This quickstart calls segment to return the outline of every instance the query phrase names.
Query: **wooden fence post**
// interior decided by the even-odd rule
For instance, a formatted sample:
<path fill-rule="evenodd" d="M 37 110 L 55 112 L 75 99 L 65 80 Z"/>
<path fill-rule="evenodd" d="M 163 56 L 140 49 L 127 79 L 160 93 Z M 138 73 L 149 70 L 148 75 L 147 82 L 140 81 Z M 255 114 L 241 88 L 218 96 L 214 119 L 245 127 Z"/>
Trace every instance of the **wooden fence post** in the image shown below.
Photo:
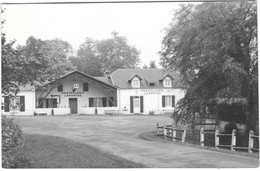
<path fill-rule="evenodd" d="M 182 135 L 182 143 L 185 143 L 186 135 L 186 129 L 184 129 Z"/>
<path fill-rule="evenodd" d="M 202 127 L 200 130 L 200 143 L 203 148 L 204 146 L 204 129 Z"/>
<path fill-rule="evenodd" d="M 167 132 L 166 125 L 163 126 L 164 134 L 164 138 L 167 139 Z"/>
<path fill-rule="evenodd" d="M 173 141 L 176 141 L 175 137 L 176 139 L 176 132 L 173 128 L 173 135 L 172 133 L 173 137 Z"/>
<path fill-rule="evenodd" d="M 249 135 L 249 140 L 248 147 L 248 151 L 249 153 L 253 153 L 252 149 L 254 144 L 254 140 L 252 136 L 254 135 L 254 131 L 252 130 L 250 130 Z"/>
<path fill-rule="evenodd" d="M 219 133 L 219 129 L 216 129 L 215 132 L 215 148 L 218 149 L 219 149 L 218 144 L 219 146 L 219 135 L 218 137 Z"/>
<path fill-rule="evenodd" d="M 236 129 L 234 129 L 232 130 L 231 143 L 231 150 L 234 151 L 235 151 L 234 147 L 236 146 Z"/>
<path fill-rule="evenodd" d="M 157 135 L 159 135 L 160 131 L 159 133 L 159 129 L 158 126 L 159 128 L 159 123 L 157 123 Z"/>

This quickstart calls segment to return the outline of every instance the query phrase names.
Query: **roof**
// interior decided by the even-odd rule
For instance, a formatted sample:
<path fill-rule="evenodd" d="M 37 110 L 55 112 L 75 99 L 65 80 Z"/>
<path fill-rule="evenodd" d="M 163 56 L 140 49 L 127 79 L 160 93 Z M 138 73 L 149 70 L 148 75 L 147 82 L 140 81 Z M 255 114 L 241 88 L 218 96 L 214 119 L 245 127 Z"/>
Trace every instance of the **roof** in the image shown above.
<path fill-rule="evenodd" d="M 84 73 L 77 70 L 75 70 L 73 71 L 68 73 L 62 76 L 58 79 L 54 81 L 44 85 L 45 86 L 46 86 L 58 80 L 60 80 L 74 73 L 77 73 L 84 76 L 89 78 L 100 83 L 108 86 L 113 88 L 117 88 L 113 86 L 107 79 L 108 79 L 110 78 L 100 77 L 93 77 L 89 75 Z"/>
<path fill-rule="evenodd" d="M 183 88 L 183 86 L 181 83 L 180 77 L 178 73 L 169 71 L 170 70 L 162 69 L 117 69 L 117 70 L 113 72 L 110 76 L 112 83 L 113 81 L 114 86 L 116 86 L 123 89 L 131 89 L 132 87 L 131 82 L 128 82 L 129 78 L 130 78 L 135 75 L 143 79 L 141 80 L 140 81 L 140 88 L 145 88 L 143 89 L 150 88 L 148 89 L 155 88 L 167 88 L 165 87 L 164 87 L 162 81 L 159 81 L 163 78 L 168 75 L 173 78 L 172 79 L 172 88 Z M 155 85 L 151 86 L 147 83 L 155 83 Z"/>
<path fill-rule="evenodd" d="M 96 79 L 112 86 L 113 86 L 111 79 L 107 77 L 93 77 Z"/>

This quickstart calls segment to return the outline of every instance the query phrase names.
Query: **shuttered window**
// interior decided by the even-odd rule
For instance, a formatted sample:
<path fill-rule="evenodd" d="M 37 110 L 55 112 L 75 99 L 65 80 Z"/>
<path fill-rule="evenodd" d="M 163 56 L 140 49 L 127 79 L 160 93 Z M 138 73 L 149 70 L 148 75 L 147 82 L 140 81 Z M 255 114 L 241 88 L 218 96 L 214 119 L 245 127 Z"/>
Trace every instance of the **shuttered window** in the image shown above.
<path fill-rule="evenodd" d="M 5 112 L 9 112 L 10 111 L 9 106 L 10 105 L 9 98 L 8 96 L 5 96 L 4 100 Z"/>
<path fill-rule="evenodd" d="M 175 107 L 175 96 L 174 95 L 172 96 L 162 96 L 162 107 Z"/>
<path fill-rule="evenodd" d="M 89 98 L 89 107 L 94 107 L 94 98 Z"/>
<path fill-rule="evenodd" d="M 165 96 L 162 96 L 162 107 L 165 107 Z"/>
<path fill-rule="evenodd" d="M 133 113 L 133 96 L 130 96 L 130 113 Z"/>
<path fill-rule="evenodd" d="M 63 84 L 62 84 L 58 86 L 58 92 L 63 92 Z"/>
<path fill-rule="evenodd" d="M 143 101 L 143 96 L 140 96 L 140 111 L 142 114 L 144 110 Z"/>
<path fill-rule="evenodd" d="M 106 107 L 107 105 L 107 101 L 106 97 L 103 97 L 102 99 L 103 107 Z"/>
<path fill-rule="evenodd" d="M 88 84 L 89 83 L 85 82 L 83 84 L 83 91 L 88 91 L 89 89 Z"/>
<path fill-rule="evenodd" d="M 25 96 L 20 96 L 20 111 L 23 112 L 25 111 Z"/>
<path fill-rule="evenodd" d="M 172 96 L 172 107 L 175 107 L 175 96 Z"/>

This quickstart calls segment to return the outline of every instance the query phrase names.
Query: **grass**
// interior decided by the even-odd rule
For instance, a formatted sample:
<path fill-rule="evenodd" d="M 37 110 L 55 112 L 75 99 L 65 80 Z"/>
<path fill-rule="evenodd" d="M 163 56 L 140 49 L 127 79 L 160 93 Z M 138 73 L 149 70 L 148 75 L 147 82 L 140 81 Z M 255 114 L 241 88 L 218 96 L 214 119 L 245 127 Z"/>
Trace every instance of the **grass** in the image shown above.
<path fill-rule="evenodd" d="M 26 156 L 31 162 L 30 168 L 144 168 L 145 166 L 141 164 L 133 162 L 99 150 L 85 144 L 77 143 L 73 141 L 63 138 L 51 136 L 39 135 L 35 134 L 31 135 L 25 134 L 24 137 L 25 147 L 24 152 Z"/>

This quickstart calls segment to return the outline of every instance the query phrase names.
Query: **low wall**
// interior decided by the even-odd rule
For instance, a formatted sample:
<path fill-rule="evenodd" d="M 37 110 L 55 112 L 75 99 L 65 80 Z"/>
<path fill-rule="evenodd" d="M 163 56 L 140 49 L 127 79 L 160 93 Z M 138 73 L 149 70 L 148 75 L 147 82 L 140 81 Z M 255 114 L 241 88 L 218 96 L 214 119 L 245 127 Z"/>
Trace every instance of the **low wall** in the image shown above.
<path fill-rule="evenodd" d="M 54 112 L 54 115 L 59 115 L 70 114 L 70 108 L 53 108 Z M 37 114 L 44 114 L 46 113 L 47 115 L 51 115 L 51 112 L 52 108 L 36 108 L 35 111 Z"/>
<path fill-rule="evenodd" d="M 96 108 L 97 110 L 97 114 L 105 114 L 105 112 L 103 111 L 108 110 L 118 110 L 118 107 L 96 107 L 98 108 L 93 107 L 89 107 L 85 108 L 84 107 L 80 109 L 79 114 L 96 114 L 95 111 Z"/>

